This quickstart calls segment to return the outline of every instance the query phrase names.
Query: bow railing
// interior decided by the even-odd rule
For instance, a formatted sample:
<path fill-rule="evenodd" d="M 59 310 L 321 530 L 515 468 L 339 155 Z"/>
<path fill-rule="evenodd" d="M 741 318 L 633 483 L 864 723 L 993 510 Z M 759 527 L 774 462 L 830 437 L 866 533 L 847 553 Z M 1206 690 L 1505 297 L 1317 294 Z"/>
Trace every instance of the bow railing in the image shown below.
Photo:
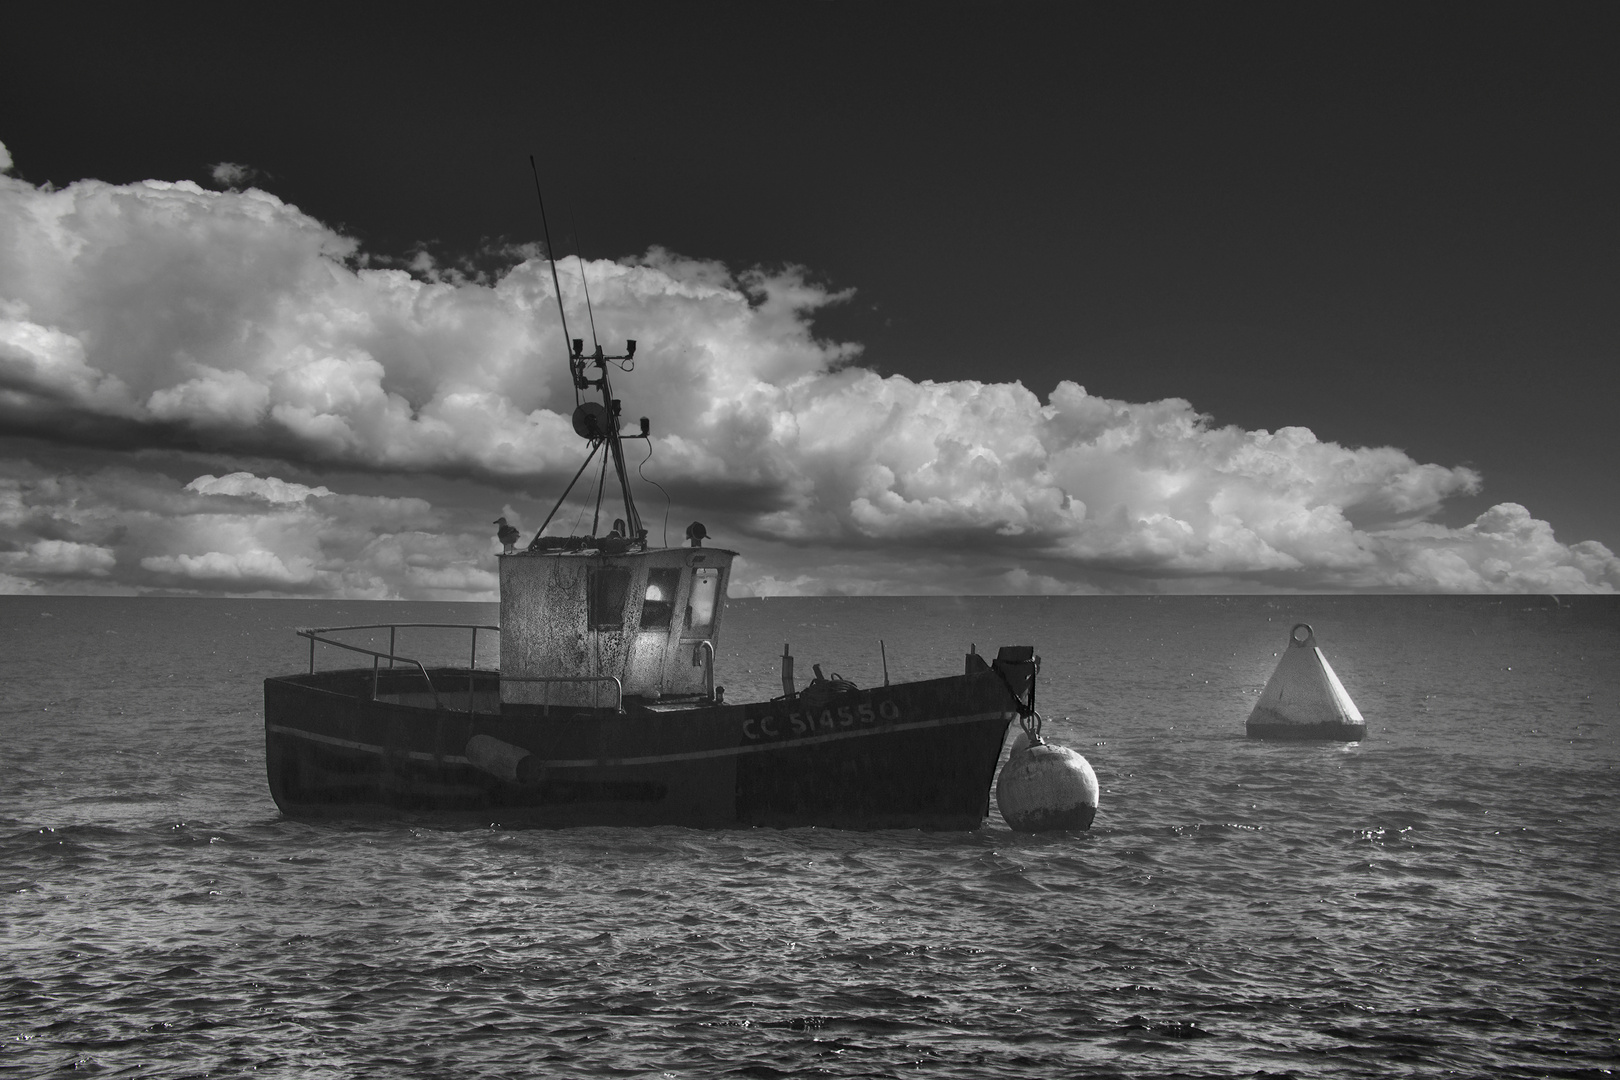
<path fill-rule="evenodd" d="M 383 660 L 391 670 L 397 665 L 416 668 L 432 696 L 435 710 L 443 707 L 439 687 L 435 686 L 426 666 L 420 659 L 398 654 L 397 636 L 399 629 L 425 629 L 468 630 L 471 634 L 468 673 L 468 713 L 474 712 L 474 681 L 478 671 L 477 662 L 478 634 L 480 630 L 500 632 L 500 626 L 491 624 L 428 623 L 389 623 L 301 628 L 296 629 L 296 634 L 310 641 L 309 673 L 316 673 L 316 643 L 372 657 L 373 661 L 372 698 L 377 698 Z M 543 715 L 549 714 L 551 686 L 555 684 L 611 684 L 614 695 L 613 706 L 616 711 L 623 711 L 623 693 L 622 680 L 613 676 L 509 676 L 505 680 L 516 683 L 538 683 L 544 685 Z M 329 637 L 335 633 L 382 630 L 389 630 L 389 647 L 385 652 Z M 500 674 L 496 668 L 491 674 Z"/>
<path fill-rule="evenodd" d="M 477 643 L 479 630 L 499 632 L 501 627 L 491 624 L 426 623 L 391 623 L 387 624 L 362 624 L 327 627 L 297 628 L 296 634 L 310 641 L 309 671 L 313 675 L 316 669 L 316 643 L 373 657 L 372 696 L 377 696 L 382 661 L 386 659 L 391 670 L 398 664 L 416 667 L 433 696 L 435 710 L 442 707 L 439 690 L 434 684 L 424 663 L 418 659 L 397 653 L 397 634 L 399 629 L 431 629 L 470 630 L 471 646 L 469 657 L 469 711 L 471 711 L 473 675 L 477 670 Z M 389 630 L 389 646 L 386 652 L 327 637 L 334 633 L 382 629 Z"/>

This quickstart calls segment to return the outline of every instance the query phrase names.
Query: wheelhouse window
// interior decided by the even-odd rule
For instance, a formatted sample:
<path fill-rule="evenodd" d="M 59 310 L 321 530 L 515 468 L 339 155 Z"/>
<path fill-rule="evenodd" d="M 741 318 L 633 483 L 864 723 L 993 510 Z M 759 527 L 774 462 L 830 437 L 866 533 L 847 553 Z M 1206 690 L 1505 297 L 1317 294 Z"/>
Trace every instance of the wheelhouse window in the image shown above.
<path fill-rule="evenodd" d="M 593 568 L 589 571 L 588 594 L 588 617 L 591 630 L 614 630 L 623 628 L 626 602 L 630 584 L 631 572 L 628 567 L 604 566 Z"/>
<path fill-rule="evenodd" d="M 690 598 L 686 610 L 686 631 L 691 636 L 706 637 L 712 632 L 721 570 L 714 568 L 699 568 L 694 570 Z"/>
<path fill-rule="evenodd" d="M 681 572 L 680 568 L 654 568 L 649 570 L 646 590 L 639 624 L 642 630 L 667 630 L 671 625 Z"/>

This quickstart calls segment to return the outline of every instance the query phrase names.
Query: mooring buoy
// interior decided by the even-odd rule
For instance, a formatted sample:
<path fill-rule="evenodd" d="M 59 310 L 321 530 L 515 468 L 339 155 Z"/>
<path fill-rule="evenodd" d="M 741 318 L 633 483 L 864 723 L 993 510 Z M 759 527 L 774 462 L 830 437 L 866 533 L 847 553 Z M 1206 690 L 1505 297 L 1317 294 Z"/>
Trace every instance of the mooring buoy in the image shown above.
<path fill-rule="evenodd" d="M 1316 642 L 1311 625 L 1300 622 L 1290 630 L 1289 644 L 1246 722 L 1248 737 L 1271 739 L 1359 741 L 1366 737 L 1366 723 Z"/>
<path fill-rule="evenodd" d="M 1021 747 L 1016 744 L 1002 770 L 996 786 L 997 805 L 1008 825 L 1016 831 L 1031 833 L 1062 830 L 1083 830 L 1091 826 L 1098 808 L 1100 789 L 1094 770 L 1084 757 L 1072 749 L 1045 742 L 1037 732 L 1030 735 L 1030 741 Z"/>
<path fill-rule="evenodd" d="M 1017 733 L 1012 742 L 1009 751 L 1009 759 L 1014 755 L 1019 753 L 1031 745 L 1031 740 L 1028 732 L 1020 728 Z"/>

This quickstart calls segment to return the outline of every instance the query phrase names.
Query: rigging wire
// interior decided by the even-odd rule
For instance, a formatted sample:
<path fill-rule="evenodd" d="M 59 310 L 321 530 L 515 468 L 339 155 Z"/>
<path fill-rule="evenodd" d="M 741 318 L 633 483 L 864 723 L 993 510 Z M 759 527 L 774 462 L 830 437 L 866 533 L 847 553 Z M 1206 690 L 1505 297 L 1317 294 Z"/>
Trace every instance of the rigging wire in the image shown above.
<path fill-rule="evenodd" d="M 573 235 L 576 251 L 576 260 L 579 265 L 584 293 L 587 304 L 587 310 L 592 333 L 592 340 L 594 351 L 600 355 L 601 349 L 594 321 L 594 313 L 590 299 L 587 276 L 581 253 L 581 248 L 576 229 Z"/>
<path fill-rule="evenodd" d="M 623 495 L 626 513 L 625 527 L 627 535 L 638 539 L 645 547 L 645 533 L 632 493 L 619 433 L 619 401 L 614 398 L 608 371 L 610 366 L 626 372 L 633 370 L 633 341 L 624 357 L 606 357 L 602 350 L 594 320 L 594 309 L 589 293 L 587 276 L 575 229 L 574 239 L 591 328 L 594 354 L 588 359 L 601 373 L 600 379 L 588 380 L 585 374 L 587 359 L 583 355 L 583 342 L 576 344 L 569 333 L 556 263 L 535 158 L 529 155 L 562 329 L 565 337 L 565 349 L 576 402 L 575 419 L 576 427 L 581 425 L 582 392 L 593 385 L 600 389 L 606 411 L 607 430 L 600 441 L 593 441 L 590 454 L 535 537 L 536 542 L 598 449 L 605 446 L 595 505 L 591 536 L 595 536 L 599 526 L 608 460 L 610 456 Z M 668 510 L 666 506 L 665 539 L 666 548 Z"/>
<path fill-rule="evenodd" d="M 579 530 L 582 523 L 584 511 L 588 508 L 589 504 L 582 504 L 576 517 L 574 525 L 570 532 L 570 536 L 575 536 L 579 535 Z"/>
<path fill-rule="evenodd" d="M 572 357 L 572 340 L 568 330 L 552 242 L 549 233 L 549 226 L 546 218 L 537 167 L 534 156 L 529 157 L 542 219 L 543 232 L 551 271 L 562 330 L 565 338 L 565 356 Z M 581 402 L 580 391 L 577 378 L 572 378 L 577 408 Z M 573 366 L 570 358 L 570 372 L 573 376 Z"/>
<path fill-rule="evenodd" d="M 599 441 L 592 440 L 587 457 L 580 467 L 547 517 L 535 534 L 535 540 L 537 541 L 556 514 L 580 477 L 593 459 L 598 448 L 603 444 Z"/>
<path fill-rule="evenodd" d="M 638 535 L 641 528 L 641 522 L 639 512 L 635 506 L 631 492 L 628 474 L 622 450 L 622 444 L 617 443 L 612 447 L 615 470 L 624 498 L 626 509 L 626 527 L 630 535 Z M 618 422 L 616 416 L 613 421 Z"/>
<path fill-rule="evenodd" d="M 607 469 L 609 454 L 604 454 L 599 480 L 598 489 L 593 517 L 593 527 L 589 535 L 593 537 L 597 536 L 600 520 L 601 505 L 605 487 L 605 477 Z"/>

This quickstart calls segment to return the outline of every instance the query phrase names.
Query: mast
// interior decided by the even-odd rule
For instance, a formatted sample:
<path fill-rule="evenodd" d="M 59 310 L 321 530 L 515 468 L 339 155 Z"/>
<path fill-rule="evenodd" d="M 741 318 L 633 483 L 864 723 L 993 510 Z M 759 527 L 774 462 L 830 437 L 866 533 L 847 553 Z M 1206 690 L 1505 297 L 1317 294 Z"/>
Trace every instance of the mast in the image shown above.
<path fill-rule="evenodd" d="M 604 466 L 611 460 L 625 508 L 623 539 L 645 550 L 647 529 L 643 526 L 632 494 L 622 447 L 623 439 L 650 439 L 649 419 L 641 417 L 639 434 L 623 436 L 620 424 L 621 402 L 613 396 L 609 371 L 610 364 L 627 372 L 633 369 L 636 340 L 627 338 L 624 354 L 607 356 L 595 336 L 594 312 L 590 312 L 594 352 L 585 356 L 583 339 L 570 338 L 535 159 L 531 154 L 530 159 L 562 331 L 569 346 L 569 368 L 577 403 L 571 419 L 576 432 L 590 443 L 590 453 L 538 531 L 530 546 L 533 550 L 540 542 L 540 537 L 598 450 L 605 447 Z M 583 397 L 592 388 L 600 389 L 601 404 Z M 599 486 L 596 508 L 600 511 L 601 490 Z M 584 284 L 585 270 L 581 259 L 581 277 Z M 592 379 L 588 373 L 593 367 L 597 375 Z M 593 539 L 599 518 L 593 522 Z M 585 295 L 589 309 L 588 284 Z"/>
<path fill-rule="evenodd" d="M 621 401 L 613 396 L 609 365 L 628 371 L 633 366 L 636 344 L 635 339 L 627 339 L 624 354 L 606 355 L 599 343 L 591 355 L 585 356 L 582 339 L 573 339 L 570 366 L 577 394 L 586 394 L 593 388 L 600 390 L 601 402 L 583 401 L 575 410 L 573 419 L 575 430 L 592 443 L 592 453 L 605 444 L 622 496 L 625 509 L 625 538 L 645 544 L 646 530 L 643 526 L 633 497 L 621 443 L 626 439 L 650 439 L 650 423 L 642 417 L 640 433 L 624 436 L 621 427 Z M 589 376 L 593 369 L 597 374 L 595 378 Z"/>

